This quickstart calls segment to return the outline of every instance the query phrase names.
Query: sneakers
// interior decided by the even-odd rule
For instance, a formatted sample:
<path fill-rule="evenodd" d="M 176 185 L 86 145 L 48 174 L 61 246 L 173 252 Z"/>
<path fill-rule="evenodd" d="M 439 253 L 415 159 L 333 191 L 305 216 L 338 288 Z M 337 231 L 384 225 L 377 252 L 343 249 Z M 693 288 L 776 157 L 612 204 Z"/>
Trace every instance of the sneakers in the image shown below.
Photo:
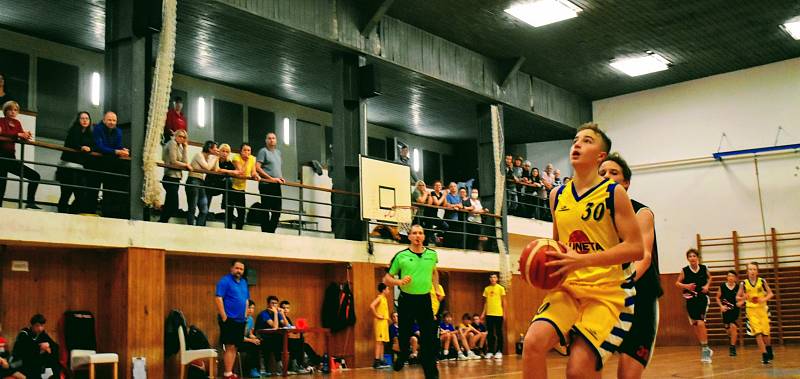
<path fill-rule="evenodd" d="M 494 355 L 494 359 L 497 360 L 502 360 L 503 356 L 504 355 L 500 352 L 498 352 Z"/>
<path fill-rule="evenodd" d="M 730 346 L 729 347 L 729 356 L 733 357 L 737 356 L 736 346 L 732 345 Z"/>
<path fill-rule="evenodd" d="M 461 353 L 459 350 L 457 357 L 458 360 L 468 360 L 467 356 L 464 355 L 462 351 Z"/>
<path fill-rule="evenodd" d="M 701 362 L 706 363 L 711 363 L 712 361 L 713 350 L 706 346 L 701 349 Z"/>
<path fill-rule="evenodd" d="M 394 371 L 399 371 L 403 368 L 405 363 L 406 357 L 403 356 L 403 354 L 398 354 L 397 358 L 393 361 L 392 367 Z"/>
<path fill-rule="evenodd" d="M 473 360 L 477 359 L 481 359 L 481 357 L 477 355 L 473 352 L 469 350 L 466 356 L 467 359 Z"/>
<path fill-rule="evenodd" d="M 769 357 L 768 353 L 764 352 L 766 353 L 762 353 L 762 359 L 761 363 L 764 364 L 769 364 Z"/>
<path fill-rule="evenodd" d="M 492 359 L 493 357 L 493 353 L 487 353 L 485 356 L 486 359 Z"/>
<path fill-rule="evenodd" d="M 385 369 L 391 367 L 390 365 L 389 365 L 381 359 L 374 359 L 373 364 L 373 369 Z"/>
<path fill-rule="evenodd" d="M 224 379 L 239 379 L 239 377 L 234 373 L 230 374 L 232 375 L 223 376 Z"/>
<path fill-rule="evenodd" d="M 250 370 L 249 375 L 250 378 L 260 378 L 261 376 L 259 370 L 256 368 L 254 368 Z"/>

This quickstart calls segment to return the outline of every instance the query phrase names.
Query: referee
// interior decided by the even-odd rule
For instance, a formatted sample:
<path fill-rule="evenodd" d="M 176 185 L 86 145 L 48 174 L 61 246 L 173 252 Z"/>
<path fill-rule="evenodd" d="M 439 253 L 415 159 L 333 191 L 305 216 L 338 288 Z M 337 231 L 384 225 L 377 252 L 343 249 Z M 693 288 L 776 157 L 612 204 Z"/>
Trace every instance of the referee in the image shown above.
<path fill-rule="evenodd" d="M 390 286 L 400 286 L 401 292 L 398 302 L 399 328 L 399 339 L 400 351 L 393 365 L 394 371 L 401 371 L 409 355 L 413 324 L 416 322 L 420 328 L 420 360 L 426 379 L 437 379 L 439 375 L 436 365 L 434 352 L 436 331 L 434 325 L 430 293 L 431 289 L 439 284 L 439 280 L 436 268 L 438 257 L 436 252 L 423 246 L 425 235 L 424 229 L 419 224 L 413 224 L 408 235 L 410 242 L 409 247 L 397 253 L 392 259 L 388 273 L 384 277 L 384 283 Z M 402 278 L 396 280 L 395 275 Z"/>

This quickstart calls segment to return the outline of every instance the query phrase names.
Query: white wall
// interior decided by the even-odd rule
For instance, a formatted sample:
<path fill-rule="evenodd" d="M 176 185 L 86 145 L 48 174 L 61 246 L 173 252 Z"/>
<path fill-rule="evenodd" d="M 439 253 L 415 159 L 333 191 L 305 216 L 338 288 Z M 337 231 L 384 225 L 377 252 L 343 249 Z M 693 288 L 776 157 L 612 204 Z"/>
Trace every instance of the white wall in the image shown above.
<path fill-rule="evenodd" d="M 531 161 L 533 167 L 539 168 L 542 173 L 548 163 L 553 163 L 555 169 L 559 169 L 563 177 L 568 176 L 572 177 L 572 169 L 569 160 L 569 152 L 572 140 L 559 140 L 555 141 L 551 141 L 525 144 L 526 154 L 526 158 Z"/>
<path fill-rule="evenodd" d="M 723 132 L 727 135 L 722 144 L 722 151 L 773 146 L 779 125 L 784 129 L 778 144 L 800 143 L 800 58 L 771 64 L 593 102 L 594 119 L 613 139 L 613 150 L 620 151 L 630 164 L 634 165 L 708 156 L 716 152 Z M 651 206 L 655 213 L 662 272 L 676 272 L 685 264 L 684 253 L 687 248 L 695 246 L 695 233 L 708 237 L 729 236 L 734 229 L 741 234 L 759 234 L 771 227 L 784 232 L 800 230 L 800 154 L 758 158 L 759 180 L 755 176 L 755 161 L 751 159 L 635 170 L 630 191 L 633 198 Z M 749 256 L 766 255 L 766 245 L 751 245 Z M 730 249 L 717 249 L 719 254 L 730 254 Z M 763 202 L 759 202 L 758 189 L 760 184 Z"/>
<path fill-rule="evenodd" d="M 91 115 L 93 120 L 101 120 L 103 108 L 102 89 L 101 85 L 101 101 L 99 106 L 93 106 L 90 101 L 91 81 L 92 72 L 98 72 L 104 79 L 104 59 L 103 54 L 64 45 L 6 30 L 0 28 L 0 47 L 30 55 L 29 100 L 29 110 L 36 111 L 36 63 L 38 57 L 49 59 L 77 66 L 80 86 L 78 93 L 78 109 L 88 111 Z"/>

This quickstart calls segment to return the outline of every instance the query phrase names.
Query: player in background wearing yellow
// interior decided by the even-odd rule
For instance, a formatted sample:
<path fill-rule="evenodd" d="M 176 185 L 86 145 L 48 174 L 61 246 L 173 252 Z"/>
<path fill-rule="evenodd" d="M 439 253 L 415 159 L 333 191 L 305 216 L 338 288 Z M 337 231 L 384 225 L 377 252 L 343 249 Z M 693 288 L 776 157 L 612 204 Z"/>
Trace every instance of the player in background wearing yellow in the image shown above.
<path fill-rule="evenodd" d="M 617 378 L 641 378 L 645 368 L 653 356 L 659 321 L 659 308 L 658 299 L 664 294 L 660 284 L 660 276 L 658 264 L 658 252 L 653 211 L 647 206 L 631 198 L 632 205 L 641 231 L 644 250 L 642 259 L 634 263 L 635 275 L 636 305 L 631 329 L 619 348 L 620 355 L 617 373 Z M 627 163 L 618 153 L 613 153 L 607 157 L 600 167 L 599 174 L 620 184 L 628 191 L 631 182 L 632 172 Z"/>
<path fill-rule="evenodd" d="M 700 256 L 698 251 L 694 249 L 689 249 L 686 253 L 686 258 L 689 264 L 682 269 L 676 282 L 675 285 L 683 290 L 683 296 L 686 300 L 686 307 L 690 323 L 693 327 L 694 332 L 701 346 L 701 362 L 706 363 L 712 363 L 713 350 L 708 346 L 707 329 L 705 324 L 709 301 L 708 295 L 712 278 L 707 266 L 700 264 Z"/>
<path fill-rule="evenodd" d="M 744 302 L 736 299 L 739 291 L 740 286 L 738 282 L 738 273 L 734 270 L 728 270 L 726 277 L 726 282 L 721 283 L 715 297 L 722 313 L 723 326 L 728 333 L 730 339 L 729 352 L 729 356 L 737 356 L 736 346 L 738 334 L 738 320 L 740 312 L 740 308 Z"/>
<path fill-rule="evenodd" d="M 430 293 L 432 308 L 433 315 L 435 320 L 437 320 L 436 324 L 438 328 L 438 321 L 441 321 L 439 317 L 439 312 L 441 303 L 446 296 L 445 292 L 441 284 L 434 284 L 431 288 Z"/>
<path fill-rule="evenodd" d="M 612 141 L 594 123 L 579 127 L 570 150 L 570 159 L 574 172 L 573 180 L 551 191 L 550 206 L 553 218 L 553 238 L 567 246 L 567 252 L 547 251 L 548 255 L 557 259 L 546 264 L 558 269 L 553 275 L 564 275 L 564 281 L 546 296 L 525 336 L 523 354 L 523 378 L 547 378 L 546 359 L 549 351 L 557 345 L 570 346 L 566 372 L 568 378 L 600 378 L 604 361 L 616 351 L 630 327 L 633 316 L 635 296 L 633 271 L 630 263 L 643 258 L 642 236 L 630 201 L 624 188 L 598 174 L 599 166 L 609 154 Z"/>
<path fill-rule="evenodd" d="M 384 350 L 384 344 L 390 341 L 389 334 L 389 314 L 387 296 L 390 296 L 391 292 L 388 286 L 384 283 L 380 283 L 376 286 L 379 293 L 370 305 L 374 318 L 375 350 L 375 358 L 373 364 L 373 369 L 380 369 L 392 367 L 383 360 Z"/>
<path fill-rule="evenodd" d="M 503 355 L 502 353 L 503 341 L 503 320 L 505 305 L 505 298 L 506 292 L 504 287 L 498 283 L 498 275 L 492 272 L 489 276 L 490 284 L 484 288 L 483 295 L 485 302 L 481 317 L 485 322 L 488 330 L 486 359 L 492 359 L 501 360 Z"/>
<path fill-rule="evenodd" d="M 758 344 L 759 350 L 762 354 L 762 363 L 767 364 L 774 358 L 770 338 L 770 330 L 768 305 L 768 301 L 775 296 L 765 279 L 758 277 L 758 266 L 757 262 L 750 262 L 747 266 L 747 279 L 741 283 L 737 296 L 737 300 L 744 300 L 745 304 L 746 318 L 746 330 L 748 335 L 754 336 Z"/>

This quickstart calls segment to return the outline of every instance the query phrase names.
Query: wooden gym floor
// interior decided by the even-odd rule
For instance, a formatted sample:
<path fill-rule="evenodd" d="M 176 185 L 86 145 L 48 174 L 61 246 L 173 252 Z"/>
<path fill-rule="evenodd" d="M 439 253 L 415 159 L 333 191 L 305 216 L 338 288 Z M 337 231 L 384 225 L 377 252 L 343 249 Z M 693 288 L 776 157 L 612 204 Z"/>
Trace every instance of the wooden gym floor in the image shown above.
<path fill-rule="evenodd" d="M 769 365 L 760 364 L 760 354 L 755 346 L 740 348 L 738 357 L 728 357 L 727 346 L 716 346 L 712 364 L 702 364 L 699 360 L 699 347 L 669 347 L 657 348 L 652 361 L 645 373 L 644 378 L 722 378 L 726 379 L 741 378 L 800 378 L 800 346 L 775 347 L 775 360 Z M 522 357 L 512 356 L 505 356 L 501 362 L 493 360 L 449 361 L 439 363 L 440 378 L 470 379 L 489 378 L 496 379 L 521 378 Z M 423 379 L 422 370 L 417 366 L 407 366 L 399 374 L 389 370 L 357 369 L 336 372 L 329 377 L 338 379 L 365 378 L 388 379 Z M 548 361 L 550 378 L 563 378 L 565 374 L 566 357 L 552 355 Z M 604 370 L 603 378 L 616 378 L 617 358 L 611 357 Z M 323 376 L 315 375 L 308 378 Z M 304 376 L 294 376 L 299 379 Z"/>

